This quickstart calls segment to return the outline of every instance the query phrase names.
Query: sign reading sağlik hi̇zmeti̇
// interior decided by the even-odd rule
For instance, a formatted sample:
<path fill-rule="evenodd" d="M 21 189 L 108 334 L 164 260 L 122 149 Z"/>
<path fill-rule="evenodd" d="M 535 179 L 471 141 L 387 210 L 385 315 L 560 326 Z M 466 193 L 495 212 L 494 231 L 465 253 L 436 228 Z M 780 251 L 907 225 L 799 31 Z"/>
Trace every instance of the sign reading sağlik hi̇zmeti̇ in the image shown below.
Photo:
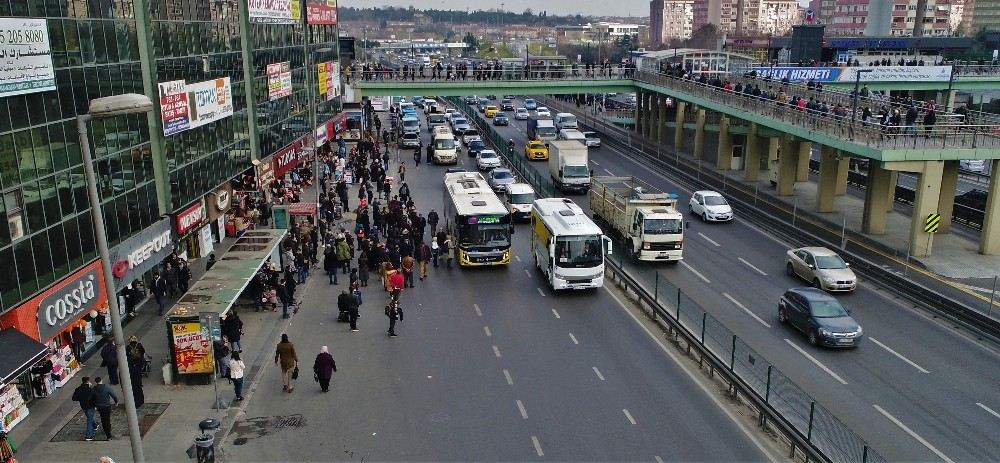
<path fill-rule="evenodd" d="M 46 19 L 26 18 L 0 18 L 0 98 L 15 95 L 56 90 L 55 77 L 52 61 Z"/>

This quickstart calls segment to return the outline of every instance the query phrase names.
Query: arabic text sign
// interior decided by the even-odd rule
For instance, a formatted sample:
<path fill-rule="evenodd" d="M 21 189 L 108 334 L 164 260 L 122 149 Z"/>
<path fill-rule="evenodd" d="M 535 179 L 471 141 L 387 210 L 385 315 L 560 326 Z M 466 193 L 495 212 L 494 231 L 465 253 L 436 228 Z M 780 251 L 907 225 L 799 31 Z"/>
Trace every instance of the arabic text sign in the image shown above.
<path fill-rule="evenodd" d="M 0 98 L 8 96 L 55 90 L 56 86 L 46 23 L 46 19 L 18 18 L 0 18 Z"/>
<path fill-rule="evenodd" d="M 871 72 L 860 73 L 860 82 L 948 82 L 951 76 L 952 66 L 878 66 L 876 67 L 865 67 L 861 68 L 849 67 L 844 68 L 838 80 L 842 82 L 854 82 L 857 77 L 857 69 L 870 69 Z"/>
<path fill-rule="evenodd" d="M 337 24 L 337 0 L 306 0 L 306 5 L 307 23 L 314 25 L 333 25 Z"/>
<path fill-rule="evenodd" d="M 287 24 L 292 24 L 296 22 L 300 19 L 300 4 L 299 0 L 248 0 L 250 22 L 258 23 Z"/>
<path fill-rule="evenodd" d="M 233 104 L 231 92 L 230 77 L 216 79 L 187 85 L 188 100 L 190 116 L 190 127 L 195 128 L 233 115 Z"/>
<path fill-rule="evenodd" d="M 187 93 L 185 81 L 181 80 L 163 82 L 158 84 L 162 123 L 164 135 L 169 136 L 181 132 L 190 128 Z"/>
<path fill-rule="evenodd" d="M 292 78 L 290 70 L 290 62 L 282 62 L 280 63 L 268 64 L 266 68 L 266 73 L 268 77 L 268 88 L 269 100 L 272 101 L 292 94 Z"/>

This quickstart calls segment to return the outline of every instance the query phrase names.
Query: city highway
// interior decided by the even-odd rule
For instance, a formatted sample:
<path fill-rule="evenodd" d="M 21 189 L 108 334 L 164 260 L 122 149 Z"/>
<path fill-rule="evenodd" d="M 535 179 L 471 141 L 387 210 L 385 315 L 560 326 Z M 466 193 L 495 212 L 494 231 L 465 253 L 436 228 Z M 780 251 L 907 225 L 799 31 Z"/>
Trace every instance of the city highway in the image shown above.
<path fill-rule="evenodd" d="M 807 285 L 784 274 L 783 257 L 789 246 L 740 220 L 727 224 L 705 224 L 691 217 L 692 228 L 687 231 L 684 263 L 676 266 L 646 266 L 649 272 L 657 271 L 712 314 L 862 436 L 890 461 L 944 460 L 965 461 L 1000 461 L 1000 388 L 1000 355 L 993 349 L 980 344 L 902 303 L 890 294 L 863 282 L 855 294 L 837 296 L 864 328 L 866 339 L 858 349 L 841 351 L 824 350 L 809 346 L 804 336 L 776 322 L 777 299 L 786 288 Z M 677 192 L 685 205 L 691 192 L 606 144 L 603 148 L 590 150 L 595 175 L 635 175 L 667 191 Z M 513 138 L 519 148 L 525 142 L 524 121 L 512 121 L 511 126 L 498 128 L 504 138 Z M 573 198 L 587 210 L 587 197 L 578 195 Z M 533 164 L 543 174 L 548 168 L 543 161 Z"/>
<path fill-rule="evenodd" d="M 388 339 L 383 307 L 388 298 L 375 278 L 365 290 L 358 333 L 351 333 L 346 324 L 337 323 L 335 299 L 344 285 L 330 286 L 323 275 L 314 275 L 306 285 L 303 307 L 286 328 L 302 362 L 302 375 L 293 394 L 281 393 L 279 370 L 268 360 L 260 382 L 250 385 L 243 417 L 225 441 L 226 458 L 231 461 L 327 461 L 331 460 L 398 461 L 549 461 L 755 461 L 781 459 L 781 450 L 770 453 L 768 442 L 733 419 L 714 393 L 706 393 L 699 373 L 694 380 L 664 347 L 648 333 L 633 310 L 628 310 L 607 290 L 556 295 L 548 290 L 529 253 L 530 227 L 518 224 L 513 240 L 515 258 L 508 267 L 474 269 L 431 268 L 430 277 L 402 294 L 405 318 L 397 326 L 398 338 Z M 442 208 L 444 166 L 413 165 L 411 149 L 401 155 L 408 169 L 406 178 L 421 212 Z M 329 394 L 321 394 L 308 369 L 322 345 L 328 345 L 339 366 Z M 259 426 L 267 417 L 301 418 L 300 427 Z M 461 162 L 472 169 L 474 164 L 463 152 Z M 426 125 L 420 136 L 429 144 Z"/>

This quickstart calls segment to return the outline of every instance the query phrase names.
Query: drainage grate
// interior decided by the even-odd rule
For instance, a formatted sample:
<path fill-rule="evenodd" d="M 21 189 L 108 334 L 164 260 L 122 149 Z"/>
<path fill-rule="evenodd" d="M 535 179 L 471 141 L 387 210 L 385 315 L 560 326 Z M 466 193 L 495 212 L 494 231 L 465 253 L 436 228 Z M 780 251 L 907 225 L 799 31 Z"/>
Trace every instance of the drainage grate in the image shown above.
<path fill-rule="evenodd" d="M 301 427 L 304 423 L 304 419 L 302 415 L 291 415 L 287 416 L 276 417 L 270 426 L 276 429 L 286 428 Z"/>

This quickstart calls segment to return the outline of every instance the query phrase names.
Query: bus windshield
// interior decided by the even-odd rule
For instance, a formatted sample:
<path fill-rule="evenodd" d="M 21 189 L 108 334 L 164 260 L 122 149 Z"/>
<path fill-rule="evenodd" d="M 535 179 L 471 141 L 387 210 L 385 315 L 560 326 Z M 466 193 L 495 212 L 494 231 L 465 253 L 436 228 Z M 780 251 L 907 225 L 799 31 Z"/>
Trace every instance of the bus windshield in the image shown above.
<path fill-rule="evenodd" d="M 510 246 L 509 226 L 504 220 L 496 223 L 482 224 L 466 224 L 460 227 L 459 234 L 459 243 L 461 246 L 474 247 L 506 247 Z"/>
<path fill-rule="evenodd" d="M 603 253 L 602 238 L 598 235 L 587 235 L 583 236 L 561 236 L 556 239 L 555 250 L 555 261 L 557 266 L 565 268 L 583 268 L 594 267 L 602 264 L 604 259 Z"/>

